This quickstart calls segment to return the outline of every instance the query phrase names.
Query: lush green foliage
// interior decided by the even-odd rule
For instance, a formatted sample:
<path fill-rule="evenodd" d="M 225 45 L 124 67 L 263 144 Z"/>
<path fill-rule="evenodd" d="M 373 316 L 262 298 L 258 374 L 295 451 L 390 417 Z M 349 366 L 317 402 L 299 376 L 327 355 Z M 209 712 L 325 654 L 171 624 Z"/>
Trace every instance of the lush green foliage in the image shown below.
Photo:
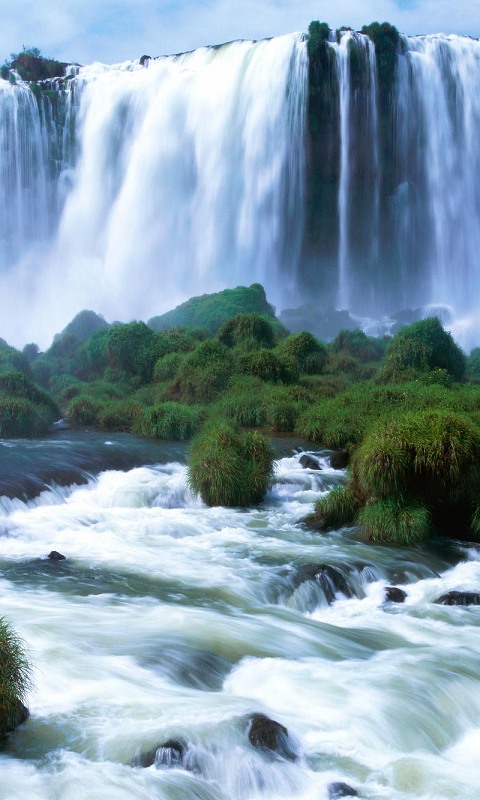
<path fill-rule="evenodd" d="M 10 58 L 6 60 L 0 69 L 0 76 L 4 79 L 8 79 L 10 70 L 15 70 L 22 80 L 35 82 L 57 77 L 64 77 L 66 64 L 42 55 L 41 50 L 37 47 L 25 47 L 17 53 L 11 53 Z"/>
<path fill-rule="evenodd" d="M 385 354 L 387 343 L 386 339 L 380 339 L 367 336 L 363 331 L 357 329 L 353 330 L 343 330 L 338 333 L 331 345 L 332 352 L 337 353 L 347 353 L 353 358 L 364 363 L 381 360 Z"/>
<path fill-rule="evenodd" d="M 15 370 L 11 370 L 0 373 L 0 438 L 8 438 L 18 436 L 30 437 L 40 435 L 45 432 L 55 419 L 59 417 L 60 413 L 58 408 L 50 396 L 27 378 L 25 374 Z"/>
<path fill-rule="evenodd" d="M 209 403 L 216 399 L 219 393 L 227 388 L 233 372 L 233 359 L 227 348 L 217 340 L 209 339 L 200 344 L 188 355 L 180 366 L 175 386 L 180 399 L 187 403 Z"/>
<path fill-rule="evenodd" d="M 138 414 L 133 425 L 133 433 L 150 438 L 173 440 L 183 440 L 191 438 L 198 430 L 204 414 L 202 407 L 186 406 L 176 402 L 166 402 L 158 405 L 144 408 Z"/>
<path fill-rule="evenodd" d="M 375 43 L 375 50 L 381 99 L 385 102 L 386 96 L 390 90 L 395 79 L 396 56 L 400 38 L 398 30 L 393 26 L 386 22 L 382 23 L 375 22 L 362 27 L 362 33 L 366 34 Z"/>
<path fill-rule="evenodd" d="M 325 44 L 329 37 L 330 33 L 329 23 L 317 21 L 312 21 L 309 25 L 308 29 L 307 46 L 307 50 L 309 58 L 312 59 L 318 58 L 325 48 Z"/>
<path fill-rule="evenodd" d="M 288 336 L 281 341 L 277 349 L 279 354 L 294 364 L 299 373 L 312 374 L 318 374 L 323 371 L 327 362 L 328 354 L 326 346 L 320 342 L 311 334 L 306 331 L 302 331 Z"/>
<path fill-rule="evenodd" d="M 213 420 L 193 442 L 189 458 L 189 483 L 193 491 L 200 494 L 206 505 L 238 506 L 243 507 L 258 503 L 263 499 L 273 475 L 273 452 L 267 440 L 258 432 L 241 433 L 233 424 L 224 420 Z"/>
<path fill-rule="evenodd" d="M 361 508 L 356 515 L 356 521 L 363 526 L 372 541 L 409 545 L 416 544 L 429 539 L 432 534 L 431 516 L 427 507 L 422 502 L 414 502 L 408 503 L 402 498 L 391 497 L 380 499 L 374 502 L 369 503 Z"/>
<path fill-rule="evenodd" d="M 226 289 L 215 294 L 210 294 L 192 298 L 171 311 L 149 320 L 148 325 L 158 331 L 174 327 L 184 327 L 199 326 L 204 328 L 212 334 L 217 332 L 222 325 L 237 314 L 255 312 L 269 317 L 275 322 L 274 310 L 267 301 L 264 289 L 260 284 L 253 284 L 249 287 L 240 286 L 233 289 Z"/>
<path fill-rule="evenodd" d="M 345 526 L 354 524 L 356 514 L 360 506 L 359 502 L 354 493 L 351 486 L 337 486 L 327 493 L 319 497 L 315 505 L 315 510 L 314 514 L 307 516 L 305 522 L 313 527 L 323 530 L 337 529 Z"/>
<path fill-rule="evenodd" d="M 450 333 L 446 332 L 437 318 L 432 317 L 412 324 L 401 329 L 392 339 L 388 347 L 384 364 L 379 376 L 379 381 L 387 383 L 393 381 L 408 380 L 415 376 L 415 372 L 429 372 L 440 369 L 446 371 L 455 381 L 462 381 L 465 375 L 466 365 L 466 357 L 454 341 Z"/>
<path fill-rule="evenodd" d="M 220 341 L 228 347 L 242 346 L 244 348 L 249 349 L 258 347 L 271 348 L 275 345 L 277 330 L 277 326 L 273 324 L 272 319 L 258 313 L 252 312 L 239 314 L 223 323 L 218 332 L 218 337 Z"/>
<path fill-rule="evenodd" d="M 25 645 L 5 618 L 0 616 L 0 737 L 15 728 L 19 721 L 25 718 L 26 714 L 25 704 L 28 692 L 32 684 L 32 672 Z"/>

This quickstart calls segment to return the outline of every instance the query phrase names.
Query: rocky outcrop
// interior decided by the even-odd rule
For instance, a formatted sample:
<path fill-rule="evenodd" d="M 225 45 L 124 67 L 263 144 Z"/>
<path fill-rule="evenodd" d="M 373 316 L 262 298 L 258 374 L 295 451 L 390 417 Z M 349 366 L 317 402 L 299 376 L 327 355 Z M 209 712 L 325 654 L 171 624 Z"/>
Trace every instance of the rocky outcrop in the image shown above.
<path fill-rule="evenodd" d="M 137 756 L 134 760 L 134 766 L 147 768 L 153 765 L 159 769 L 177 768 L 185 766 L 184 762 L 186 749 L 184 744 L 180 740 L 174 739 L 170 739 Z"/>
<path fill-rule="evenodd" d="M 322 468 L 318 460 L 313 456 L 309 454 L 303 453 L 299 458 L 299 462 L 305 470 L 306 469 L 317 470 L 321 470 Z"/>
<path fill-rule="evenodd" d="M 328 785 L 328 794 L 329 800 L 340 800 L 340 798 L 347 797 L 358 796 L 358 792 L 353 788 L 347 784 L 343 782 L 334 782 Z"/>
<path fill-rule="evenodd" d="M 397 587 L 391 586 L 385 588 L 385 602 L 403 603 L 407 597 L 407 593 L 403 590 Z"/>
<path fill-rule="evenodd" d="M 434 603 L 445 605 L 457 605 L 461 606 L 480 605 L 480 592 L 462 591 L 450 591 L 435 600 Z"/>
<path fill-rule="evenodd" d="M 295 760 L 297 756 L 290 744 L 288 734 L 287 728 L 279 723 L 262 714 L 253 714 L 249 721 L 248 736 L 250 744 L 254 747 L 258 749 L 275 753 L 289 760 Z"/>

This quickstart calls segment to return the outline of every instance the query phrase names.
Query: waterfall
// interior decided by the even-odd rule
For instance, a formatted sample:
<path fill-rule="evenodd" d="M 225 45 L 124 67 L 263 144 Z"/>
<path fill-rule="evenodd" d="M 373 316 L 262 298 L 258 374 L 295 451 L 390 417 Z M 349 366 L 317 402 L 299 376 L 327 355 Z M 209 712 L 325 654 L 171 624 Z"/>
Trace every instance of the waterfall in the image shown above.
<path fill-rule="evenodd" d="M 69 107 L 62 122 L 58 146 L 62 151 L 52 203 L 44 201 L 51 159 L 45 140 L 53 138 L 29 89 L 1 82 L 19 107 L 28 106 L 33 119 L 27 128 L 35 130 L 35 154 L 15 177 L 24 194 L 23 205 L 33 209 L 46 207 L 46 237 L 28 236 L 29 221 L 18 211 L 18 249 L 9 248 L 0 286 L 5 302 L 4 320 L 10 341 L 24 338 L 26 316 L 41 338 L 56 331 L 83 307 L 93 307 L 111 318 L 146 318 L 169 308 L 193 295 L 253 281 L 266 284 L 275 303 L 292 287 L 302 242 L 303 209 L 305 97 L 307 61 L 305 41 L 297 34 L 258 42 L 238 41 L 216 48 L 204 48 L 184 55 L 149 60 L 146 69 L 135 62 L 109 67 L 97 64 L 81 69 L 67 91 Z M 76 146 L 74 153 L 63 146 L 73 114 Z M 19 136 L 15 147 L 26 149 Z M 6 193 L 11 195 L 10 183 L 5 179 Z M 12 160 L 7 150 L 6 164 Z"/>
<path fill-rule="evenodd" d="M 448 305 L 455 332 L 465 344 L 478 344 L 480 221 L 480 140 L 480 42 L 465 37 L 438 35 L 399 38 L 390 82 L 385 82 L 384 58 L 368 35 L 346 30 L 326 44 L 318 64 L 309 62 L 304 37 L 295 34 L 257 42 L 239 41 L 180 55 L 108 66 L 94 63 L 45 90 L 0 80 L 0 290 L 3 301 L 1 336 L 20 346 L 28 337 L 44 345 L 82 308 L 90 307 L 112 319 L 149 318 L 195 295 L 241 284 L 264 283 L 270 300 L 280 309 L 306 302 L 326 308 L 343 308 L 360 317 L 382 318 L 403 310 Z"/>

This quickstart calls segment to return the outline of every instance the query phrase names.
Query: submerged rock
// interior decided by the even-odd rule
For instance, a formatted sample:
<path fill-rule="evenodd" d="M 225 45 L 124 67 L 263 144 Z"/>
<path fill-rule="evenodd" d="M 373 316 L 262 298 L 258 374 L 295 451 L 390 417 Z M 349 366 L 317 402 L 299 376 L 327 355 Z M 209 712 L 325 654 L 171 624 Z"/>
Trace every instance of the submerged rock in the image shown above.
<path fill-rule="evenodd" d="M 338 470 L 346 468 L 349 462 L 350 455 L 348 449 L 342 449 L 333 453 L 332 453 L 329 460 L 331 468 Z"/>
<path fill-rule="evenodd" d="M 174 739 L 169 739 L 161 744 L 152 748 L 136 757 L 134 761 L 134 766 L 147 768 L 153 765 L 159 769 L 178 768 L 184 766 L 185 746 L 180 740 Z"/>
<path fill-rule="evenodd" d="M 334 601 L 338 592 L 349 598 L 354 596 L 352 591 L 348 585 L 344 576 L 340 570 L 330 565 L 324 564 L 311 565 L 307 564 L 300 567 L 297 574 L 297 580 L 299 584 L 306 580 L 313 580 L 317 582 L 323 590 L 327 602 L 330 606 Z"/>
<path fill-rule="evenodd" d="M 304 469 L 321 470 L 322 468 L 319 462 L 316 458 L 311 455 L 307 454 L 302 454 L 299 458 L 299 462 Z"/>
<path fill-rule="evenodd" d="M 467 606 L 474 605 L 480 605 L 480 592 L 458 591 L 450 591 L 436 599 L 434 602 L 438 604 Z"/>
<path fill-rule="evenodd" d="M 48 554 L 48 559 L 54 561 L 61 561 L 66 560 L 66 557 L 62 554 L 57 551 L 53 550 Z"/>
<path fill-rule="evenodd" d="M 403 590 L 397 587 L 391 586 L 385 587 L 385 601 L 388 602 L 403 603 L 407 597 L 407 593 Z"/>
<path fill-rule="evenodd" d="M 328 794 L 329 800 L 338 800 L 343 797 L 354 796 L 358 796 L 358 792 L 353 788 L 347 784 L 343 782 L 334 782 L 328 785 Z"/>
<path fill-rule="evenodd" d="M 295 760 L 297 757 L 290 745 L 288 738 L 288 731 L 286 727 L 262 714 L 253 714 L 249 722 L 248 738 L 253 747 L 273 752 L 289 760 Z"/>

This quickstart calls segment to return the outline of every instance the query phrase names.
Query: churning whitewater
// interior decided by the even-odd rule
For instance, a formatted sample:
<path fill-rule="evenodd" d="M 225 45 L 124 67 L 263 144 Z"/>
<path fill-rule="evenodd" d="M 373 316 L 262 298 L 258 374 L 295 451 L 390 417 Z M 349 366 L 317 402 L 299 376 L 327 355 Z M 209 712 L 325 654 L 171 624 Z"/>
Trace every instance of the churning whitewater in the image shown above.
<path fill-rule="evenodd" d="M 480 276 L 477 258 L 480 246 L 480 139 L 480 42 L 459 36 L 400 37 L 395 58 L 394 79 L 386 96 L 373 42 L 365 35 L 347 31 L 329 42 L 330 72 L 316 97 L 328 97 L 328 119 L 321 109 L 319 129 L 312 129 L 312 98 L 306 41 L 299 33 L 258 42 L 240 41 L 179 55 L 109 66 L 98 64 L 70 70 L 71 74 L 36 95 L 24 84 L 0 80 L 0 264 L 4 335 L 17 346 L 32 338 L 43 347 L 81 308 L 93 308 L 110 319 L 147 319 L 192 296 L 240 284 L 263 283 L 272 302 L 282 309 L 307 301 L 349 310 L 358 317 L 385 317 L 404 309 L 434 305 L 455 320 L 454 332 L 464 344 L 477 343 Z"/>
<path fill-rule="evenodd" d="M 2 610 L 28 642 L 36 669 L 30 720 L 4 743 L 0 759 L 3 798 L 49 800 L 158 798 L 162 800 L 327 800 L 330 784 L 343 782 L 369 800 L 478 800 L 480 777 L 475 765 L 480 737 L 479 667 L 480 609 L 436 605 L 433 601 L 446 590 L 476 588 L 480 580 L 479 550 L 457 545 L 408 549 L 365 545 L 346 530 L 320 536 L 297 525 L 319 491 L 326 491 L 344 478 L 322 458 L 323 471 L 302 470 L 297 453 L 278 458 L 273 488 L 260 508 L 247 511 L 208 508 L 188 492 L 185 465 L 167 460 L 159 443 L 157 463 L 123 472 L 108 470 L 90 477 L 85 485 L 48 489 L 30 501 L 3 498 L 0 509 Z M 290 758 L 253 747 L 248 737 L 249 719 L 259 712 L 287 727 Z M 163 743 L 182 742 L 182 761 L 161 760 L 142 767 L 142 758 Z M 333 568 L 344 578 L 341 587 L 311 577 L 321 566 Z M 385 586 L 394 582 L 407 592 L 405 605 L 385 602 Z M 67 435 L 43 444 L 53 455 L 62 444 L 77 450 L 80 434 L 71 442 Z M 4 442 L 16 464 L 28 442 Z M 52 548 L 68 557 L 54 563 L 45 557 Z M 113 451 L 123 443 L 117 434 L 104 445 Z M 89 440 L 92 451 L 101 445 Z"/>

